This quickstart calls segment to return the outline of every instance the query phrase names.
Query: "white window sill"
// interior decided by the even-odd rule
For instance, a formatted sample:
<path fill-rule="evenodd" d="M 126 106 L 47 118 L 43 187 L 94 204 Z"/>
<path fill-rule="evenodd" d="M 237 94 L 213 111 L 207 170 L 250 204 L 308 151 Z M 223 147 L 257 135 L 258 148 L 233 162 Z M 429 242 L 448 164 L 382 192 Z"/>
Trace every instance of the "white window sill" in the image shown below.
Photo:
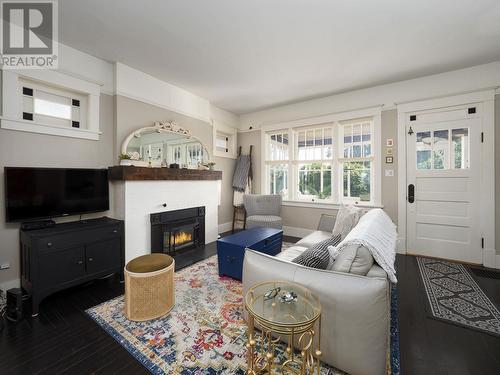
<path fill-rule="evenodd" d="M 29 132 L 33 133 L 44 134 L 91 140 L 98 140 L 101 133 L 91 130 L 79 128 L 73 128 L 62 126 L 46 124 L 25 120 L 0 117 L 0 128 L 4 129 Z"/>
<path fill-rule="evenodd" d="M 213 151 L 213 156 L 216 157 L 228 158 L 233 159 L 237 159 L 237 156 L 235 152 L 223 152 L 216 150 Z"/>
<path fill-rule="evenodd" d="M 288 200 L 284 200 L 282 203 L 283 206 L 297 207 L 301 207 L 321 209 L 339 209 L 342 203 L 312 202 L 292 201 Z M 357 207 L 364 208 L 383 208 L 382 205 L 375 204 L 368 202 L 364 202 L 357 204 L 346 202 L 346 204 L 352 204 Z"/>

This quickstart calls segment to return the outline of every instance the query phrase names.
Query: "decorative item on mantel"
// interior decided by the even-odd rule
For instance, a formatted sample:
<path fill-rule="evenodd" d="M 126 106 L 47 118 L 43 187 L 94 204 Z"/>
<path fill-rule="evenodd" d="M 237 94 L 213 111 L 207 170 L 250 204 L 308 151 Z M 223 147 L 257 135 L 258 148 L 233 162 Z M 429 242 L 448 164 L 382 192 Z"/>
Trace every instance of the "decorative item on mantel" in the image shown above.
<path fill-rule="evenodd" d="M 120 166 L 132 166 L 131 157 L 130 155 L 121 153 L 119 156 L 120 162 Z"/>

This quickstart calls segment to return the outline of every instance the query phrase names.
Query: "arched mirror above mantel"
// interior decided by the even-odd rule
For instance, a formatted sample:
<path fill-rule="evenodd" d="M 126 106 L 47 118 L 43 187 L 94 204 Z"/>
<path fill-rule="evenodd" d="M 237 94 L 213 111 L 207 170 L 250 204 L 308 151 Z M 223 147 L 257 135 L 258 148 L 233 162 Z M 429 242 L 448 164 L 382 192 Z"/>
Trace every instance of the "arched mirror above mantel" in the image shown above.
<path fill-rule="evenodd" d="M 188 130 L 178 125 L 174 121 L 162 122 L 156 121 L 153 126 L 140 128 L 131 133 L 125 140 L 122 145 L 121 155 L 127 155 L 130 159 L 131 164 L 137 166 L 151 166 L 156 167 L 173 165 L 182 168 L 196 169 L 201 165 L 205 165 L 210 162 L 210 155 L 205 145 Z"/>

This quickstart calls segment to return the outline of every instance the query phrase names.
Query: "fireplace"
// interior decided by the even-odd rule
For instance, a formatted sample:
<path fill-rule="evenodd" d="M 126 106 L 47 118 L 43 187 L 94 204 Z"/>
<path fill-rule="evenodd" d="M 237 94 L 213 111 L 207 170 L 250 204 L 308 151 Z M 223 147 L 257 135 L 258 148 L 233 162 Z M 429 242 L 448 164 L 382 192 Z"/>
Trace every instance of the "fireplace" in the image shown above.
<path fill-rule="evenodd" d="M 196 248 L 204 245 L 205 241 L 205 207 L 195 207 L 193 208 L 155 213 L 150 215 L 151 229 L 151 251 L 154 253 L 165 253 L 174 255 L 183 250 Z"/>

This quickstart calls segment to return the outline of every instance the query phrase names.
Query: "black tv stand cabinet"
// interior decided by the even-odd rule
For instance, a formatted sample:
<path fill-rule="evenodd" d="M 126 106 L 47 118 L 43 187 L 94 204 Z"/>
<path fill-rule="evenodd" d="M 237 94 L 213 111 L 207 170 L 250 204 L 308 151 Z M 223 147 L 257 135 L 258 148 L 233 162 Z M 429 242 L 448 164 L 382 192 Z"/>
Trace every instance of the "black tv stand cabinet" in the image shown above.
<path fill-rule="evenodd" d="M 20 240 L 21 244 L 21 285 L 31 298 L 33 316 L 37 316 L 39 303 L 50 294 L 113 273 L 119 273 L 122 279 L 125 257 L 124 223 L 120 220 L 105 217 L 94 219 L 57 224 L 53 227 L 29 231 L 21 230 Z"/>

